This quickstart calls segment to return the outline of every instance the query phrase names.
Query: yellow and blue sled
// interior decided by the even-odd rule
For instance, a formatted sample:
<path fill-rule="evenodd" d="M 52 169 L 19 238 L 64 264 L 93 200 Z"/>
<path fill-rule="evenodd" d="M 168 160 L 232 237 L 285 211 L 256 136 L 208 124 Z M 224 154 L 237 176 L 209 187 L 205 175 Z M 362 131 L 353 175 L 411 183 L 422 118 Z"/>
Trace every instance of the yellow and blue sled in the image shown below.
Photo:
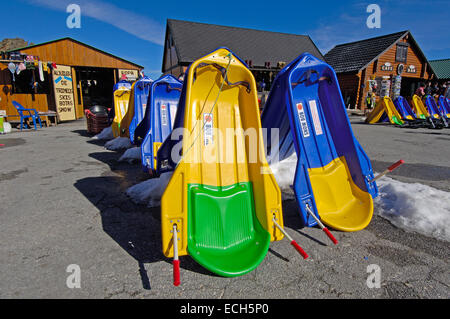
<path fill-rule="evenodd" d="M 128 108 L 131 90 L 134 88 L 134 83 L 131 89 L 124 85 L 119 86 L 114 92 L 114 106 L 115 116 L 113 120 L 112 127 L 113 135 L 115 138 L 119 137 L 121 132 L 120 127 L 122 121 L 127 112 Z"/>
<path fill-rule="evenodd" d="M 406 123 L 402 119 L 401 113 L 399 113 L 390 97 L 387 96 L 379 100 L 376 107 L 369 113 L 365 123 L 372 124 L 383 122 L 389 122 L 395 125 L 403 125 Z"/>
<path fill-rule="evenodd" d="M 281 240 L 284 236 L 273 224 L 274 217 L 283 226 L 281 192 L 265 158 L 255 79 L 245 63 L 226 48 L 220 48 L 194 62 L 187 71 L 173 130 L 158 152 L 158 166 L 166 171 L 174 169 L 173 175 L 162 197 L 161 215 L 162 231 L 162 247 L 164 256 L 174 257 L 174 237 L 177 239 L 178 255 L 189 255 L 205 268 L 221 276 L 232 277 L 243 275 L 255 269 L 266 256 L 271 241 Z M 254 135 L 251 141 L 243 134 L 251 131 Z M 184 136 L 180 140 L 178 129 L 184 129 Z M 182 141 L 182 148 L 176 149 L 177 141 Z M 172 157 L 181 153 L 181 157 L 176 160 Z M 178 235 L 174 236 L 174 226 Z"/>
<path fill-rule="evenodd" d="M 342 97 L 335 72 L 329 65 L 306 52 L 293 61 L 280 72 L 274 82 L 262 115 L 262 127 L 267 130 L 267 155 L 271 163 L 287 158 L 296 151 L 298 159 L 293 186 L 300 212 L 302 226 L 312 227 L 318 224 L 310 212 L 314 214 L 330 227 L 342 231 L 358 231 L 364 229 L 371 221 L 373 214 L 373 200 L 378 194 L 376 183 L 372 181 L 374 177 L 370 160 L 354 136 Z M 279 139 L 272 138 L 275 131 L 279 132 Z"/>

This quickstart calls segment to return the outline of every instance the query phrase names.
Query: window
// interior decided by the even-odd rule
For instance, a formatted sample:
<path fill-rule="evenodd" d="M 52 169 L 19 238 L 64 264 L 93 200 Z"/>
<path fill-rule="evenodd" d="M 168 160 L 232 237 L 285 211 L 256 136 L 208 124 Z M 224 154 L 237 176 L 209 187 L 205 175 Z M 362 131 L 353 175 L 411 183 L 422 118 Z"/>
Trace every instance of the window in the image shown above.
<path fill-rule="evenodd" d="M 406 44 L 399 44 L 397 45 L 396 58 L 396 62 L 399 62 L 406 63 L 407 61 L 408 45 Z"/>

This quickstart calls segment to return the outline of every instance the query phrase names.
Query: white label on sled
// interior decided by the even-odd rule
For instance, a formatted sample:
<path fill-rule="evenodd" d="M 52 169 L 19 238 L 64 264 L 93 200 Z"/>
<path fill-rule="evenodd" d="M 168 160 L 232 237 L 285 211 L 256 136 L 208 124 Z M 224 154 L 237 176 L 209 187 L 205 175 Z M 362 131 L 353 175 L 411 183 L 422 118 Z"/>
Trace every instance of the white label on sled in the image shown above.
<path fill-rule="evenodd" d="M 211 114 L 205 113 L 203 117 L 204 123 L 204 146 L 212 145 L 213 143 L 213 114 Z"/>
<path fill-rule="evenodd" d="M 162 126 L 166 126 L 168 125 L 168 121 L 167 106 L 163 105 L 161 107 L 161 124 Z"/>
<path fill-rule="evenodd" d="M 126 113 L 125 108 L 124 102 L 122 101 L 121 100 L 119 105 L 120 105 L 121 116 L 124 117 Z"/>
<path fill-rule="evenodd" d="M 322 135 L 323 133 L 322 125 L 321 124 L 319 115 L 316 102 L 315 100 L 310 100 L 309 103 L 310 108 L 313 120 L 314 127 L 315 129 L 316 135 Z"/>
<path fill-rule="evenodd" d="M 301 126 L 302 133 L 305 138 L 309 137 L 310 135 L 308 124 L 306 118 L 306 116 L 303 105 L 302 103 L 298 103 L 297 106 L 297 108 L 299 119 Z"/>

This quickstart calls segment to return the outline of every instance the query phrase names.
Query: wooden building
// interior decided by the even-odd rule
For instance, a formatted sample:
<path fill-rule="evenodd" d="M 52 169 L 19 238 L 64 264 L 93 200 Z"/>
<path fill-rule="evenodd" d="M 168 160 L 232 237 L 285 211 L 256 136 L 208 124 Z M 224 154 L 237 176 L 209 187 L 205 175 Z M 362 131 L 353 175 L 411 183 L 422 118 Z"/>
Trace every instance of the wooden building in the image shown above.
<path fill-rule="evenodd" d="M 309 36 L 265 31 L 193 22 L 168 19 L 167 23 L 162 71 L 165 74 L 171 74 L 177 77 L 184 74 L 188 66 L 197 59 L 211 52 L 219 47 L 227 47 L 248 64 L 258 84 L 264 81 L 266 91 L 270 90 L 271 84 L 276 75 L 285 65 L 304 52 L 308 52 L 319 58 L 324 58 Z"/>
<path fill-rule="evenodd" d="M 143 67 L 83 43 L 70 38 L 61 39 L 13 50 L 4 54 L 0 63 L 0 110 L 6 110 L 8 116 L 17 116 L 18 114 L 11 101 L 15 100 L 27 108 L 33 108 L 43 112 L 50 110 L 58 113 L 59 120 L 73 120 L 84 116 L 84 109 L 94 105 L 113 106 L 113 85 L 119 81 L 122 74 L 132 75 L 137 78 Z M 21 67 L 22 71 L 13 75 L 7 67 L 12 64 Z"/>
<path fill-rule="evenodd" d="M 409 97 L 413 95 L 419 84 L 435 78 L 434 72 L 418 44 L 408 30 L 397 33 L 336 46 L 325 55 L 325 61 L 334 68 L 337 74 L 341 89 L 346 105 L 351 108 L 366 109 L 366 97 L 375 94 L 377 101 L 380 97 L 387 96 L 395 97 L 399 95 Z"/>

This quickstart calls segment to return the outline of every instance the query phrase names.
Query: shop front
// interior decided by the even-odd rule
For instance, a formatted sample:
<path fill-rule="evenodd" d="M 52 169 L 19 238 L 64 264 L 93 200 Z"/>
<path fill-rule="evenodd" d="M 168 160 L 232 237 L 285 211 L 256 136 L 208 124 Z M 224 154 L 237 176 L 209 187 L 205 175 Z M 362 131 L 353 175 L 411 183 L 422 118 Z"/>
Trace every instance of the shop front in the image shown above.
<path fill-rule="evenodd" d="M 53 111 L 57 113 L 58 121 L 69 121 L 84 117 L 84 109 L 97 105 L 112 107 L 113 103 L 113 86 L 124 74 L 131 81 L 136 80 L 143 67 L 77 41 L 70 38 L 66 38 L 42 44 L 27 47 L 8 52 L 0 62 L 0 110 L 6 111 L 9 121 L 18 120 L 19 116 L 11 101 L 17 101 L 26 108 L 33 108 L 41 112 Z"/>

